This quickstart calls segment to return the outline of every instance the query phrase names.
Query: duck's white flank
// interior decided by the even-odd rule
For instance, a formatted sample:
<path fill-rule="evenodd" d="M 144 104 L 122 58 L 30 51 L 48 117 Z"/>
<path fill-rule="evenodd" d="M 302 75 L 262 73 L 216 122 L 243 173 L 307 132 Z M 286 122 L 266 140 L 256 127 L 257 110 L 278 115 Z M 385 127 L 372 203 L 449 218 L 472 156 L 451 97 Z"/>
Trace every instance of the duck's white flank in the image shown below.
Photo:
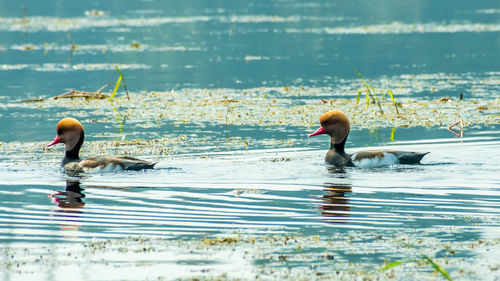
<path fill-rule="evenodd" d="M 384 152 L 382 157 L 376 157 L 362 158 L 355 161 L 354 159 L 356 159 L 357 153 L 354 153 L 351 157 L 352 163 L 357 167 L 363 168 L 364 169 L 368 169 L 378 167 L 391 165 L 400 163 L 397 157 L 397 156 L 391 153 Z"/>

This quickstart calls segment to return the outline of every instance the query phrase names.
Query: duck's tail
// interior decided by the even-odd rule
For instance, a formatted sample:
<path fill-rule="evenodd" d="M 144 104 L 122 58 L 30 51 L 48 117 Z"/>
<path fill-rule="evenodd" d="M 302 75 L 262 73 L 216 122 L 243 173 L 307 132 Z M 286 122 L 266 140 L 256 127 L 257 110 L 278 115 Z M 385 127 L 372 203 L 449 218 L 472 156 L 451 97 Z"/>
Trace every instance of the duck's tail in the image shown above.
<path fill-rule="evenodd" d="M 416 164 L 420 163 L 421 159 L 430 152 L 421 153 L 417 152 L 412 152 L 410 153 L 399 157 L 399 160 L 401 164 Z"/>

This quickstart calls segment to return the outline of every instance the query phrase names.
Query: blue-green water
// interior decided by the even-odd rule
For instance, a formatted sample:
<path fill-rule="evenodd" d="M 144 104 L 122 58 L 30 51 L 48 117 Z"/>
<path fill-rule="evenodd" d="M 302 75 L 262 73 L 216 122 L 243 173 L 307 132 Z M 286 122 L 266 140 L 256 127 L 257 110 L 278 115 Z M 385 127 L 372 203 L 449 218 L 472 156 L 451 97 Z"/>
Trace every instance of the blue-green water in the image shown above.
<path fill-rule="evenodd" d="M 76 2 L 0 1 L 0 201 L 0 243 L 4 249 L 59 247 L 104 239 L 139 237 L 169 238 L 173 241 L 234 234 L 262 237 L 269 235 L 319 235 L 319 240 L 348 235 L 402 236 L 438 242 L 421 251 L 442 259 L 443 243 L 498 239 L 500 228 L 500 137 L 498 121 L 466 127 L 465 138 L 456 138 L 442 125 L 405 128 L 382 127 L 371 129 L 353 126 L 347 145 L 349 152 L 367 146 L 388 146 L 409 150 L 431 152 L 419 166 L 397 166 L 371 170 L 331 168 L 322 162 L 329 141 L 322 137 L 307 139 L 312 127 L 299 124 L 261 126 L 257 124 L 225 124 L 208 113 L 205 120 L 153 120 L 143 115 L 122 119 L 118 113 L 128 108 L 111 108 L 104 100 L 101 109 L 64 104 L 48 106 L 21 100 L 56 96 L 70 90 L 94 91 L 119 77 L 114 66 L 119 65 L 133 98 L 150 91 L 190 93 L 200 90 L 228 92 L 226 99 L 244 99 L 246 91 L 279 98 L 281 107 L 317 103 L 324 99 L 354 99 L 360 83 L 353 64 L 374 87 L 394 89 L 398 99 L 408 98 L 429 101 L 448 96 L 455 100 L 462 91 L 465 101 L 472 99 L 496 101 L 484 114 L 498 117 L 500 81 L 500 4 L 496 1 L 334 1 L 272 1 L 108 1 Z M 134 156 L 159 161 L 158 168 L 152 171 L 86 175 L 80 178 L 67 177 L 58 166 L 63 153 L 62 148 L 46 152 L 42 146 L 54 138 L 56 121 L 66 116 L 76 116 L 85 123 L 87 154 L 103 151 L 123 153 L 118 147 L 101 148 L 89 144 L 138 139 L 146 145 L 127 151 Z M 382 250 L 380 244 L 366 244 L 364 249 L 376 254 L 354 255 L 342 249 L 329 249 L 344 262 L 361 262 L 375 268 L 387 261 L 407 258 L 397 250 Z M 222 261 L 191 268 L 176 278 L 235 272 L 232 277 L 242 276 L 266 262 L 257 258 L 245 265 Z M 78 280 L 145 279 L 149 268 L 139 267 L 135 275 L 78 275 Z M 173 260 L 168 270 L 208 258 L 202 255 L 188 254 Z M 22 274 L 6 266 L 10 257 L 3 255 L 4 280 L 22 279 Z M 480 271 L 459 275 L 459 267 L 450 268 L 456 278 L 481 279 L 491 273 Z M 306 87 L 310 97 L 286 95 L 285 87 Z M 458 257 L 483 256 L 473 250 L 458 251 Z M 46 267 L 37 278 L 57 280 Z M 97 257 L 116 266 L 121 263 L 103 254 Z M 307 258 L 289 267 L 308 268 Z M 151 258 L 150 264 L 163 265 L 161 258 Z M 144 259 L 129 257 L 129 262 L 144 263 Z M 169 111 L 159 103 L 151 109 Z M 421 268 L 422 279 L 433 276 Z M 153 143 L 164 137 L 172 143 Z"/>

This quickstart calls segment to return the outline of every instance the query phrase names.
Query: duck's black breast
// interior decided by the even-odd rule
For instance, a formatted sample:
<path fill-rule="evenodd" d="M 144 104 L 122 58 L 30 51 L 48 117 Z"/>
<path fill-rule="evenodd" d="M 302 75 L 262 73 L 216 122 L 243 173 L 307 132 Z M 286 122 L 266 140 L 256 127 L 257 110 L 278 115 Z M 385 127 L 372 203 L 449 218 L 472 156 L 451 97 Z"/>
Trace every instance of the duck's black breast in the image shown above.
<path fill-rule="evenodd" d="M 354 166 L 351 160 L 351 155 L 349 154 L 339 152 L 334 149 L 330 149 L 327 153 L 325 158 L 325 162 L 331 165 L 341 167 L 348 166 L 346 167 Z"/>

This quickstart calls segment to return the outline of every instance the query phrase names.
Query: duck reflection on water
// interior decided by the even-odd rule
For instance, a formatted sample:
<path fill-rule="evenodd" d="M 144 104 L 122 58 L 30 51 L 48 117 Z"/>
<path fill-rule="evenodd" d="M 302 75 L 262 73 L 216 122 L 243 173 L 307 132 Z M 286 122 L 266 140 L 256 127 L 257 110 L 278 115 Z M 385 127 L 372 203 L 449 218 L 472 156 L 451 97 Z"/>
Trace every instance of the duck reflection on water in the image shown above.
<path fill-rule="evenodd" d="M 84 189 L 80 185 L 80 179 L 74 178 L 66 179 L 66 187 L 65 191 L 57 191 L 49 195 L 50 200 L 60 208 L 53 210 L 52 217 L 53 219 L 58 220 L 59 225 L 62 230 L 73 231 L 78 230 L 81 225 L 80 216 L 83 212 L 82 208 L 86 205 L 82 198 L 85 198 Z"/>
<path fill-rule="evenodd" d="M 59 208 L 52 210 L 52 219 L 57 221 L 62 230 L 77 231 L 83 224 L 81 217 L 84 212 L 84 208 L 86 204 L 84 200 L 85 196 L 84 191 L 86 190 L 81 187 L 81 183 L 82 177 L 71 177 L 66 180 L 66 187 L 64 191 L 56 191 L 48 195 L 52 202 L 58 206 Z M 126 189 L 130 189 L 133 187 L 115 187 L 107 186 L 85 185 L 85 187 L 90 188 L 113 189 L 118 189 L 122 190 Z"/>
<path fill-rule="evenodd" d="M 348 223 L 351 211 L 351 206 L 349 198 L 347 195 L 352 192 L 352 185 L 348 182 L 346 182 L 347 175 L 343 167 L 329 167 L 328 169 L 332 178 L 339 179 L 334 182 L 325 183 L 324 188 L 323 188 L 325 192 L 322 197 L 322 202 L 320 207 L 321 211 L 321 214 L 328 223 Z"/>
<path fill-rule="evenodd" d="M 66 187 L 65 191 L 58 191 L 52 194 L 49 194 L 49 197 L 53 203 L 57 204 L 60 208 L 65 209 L 74 209 L 83 208 L 85 205 L 83 198 L 85 198 L 85 194 L 83 193 L 84 189 L 80 185 L 80 179 L 66 179 Z M 70 212 L 78 212 L 80 211 L 74 210 L 64 210 Z"/>
<path fill-rule="evenodd" d="M 83 208 L 85 205 L 84 199 L 85 197 L 84 191 L 85 189 L 81 187 L 81 177 L 74 177 L 66 180 L 66 187 L 65 191 L 57 191 L 48 195 L 52 202 L 61 208 L 60 212 L 63 210 L 68 213 L 75 212 L 81 212 L 81 210 L 77 210 Z M 134 188 L 132 187 L 117 187 L 97 185 L 84 185 L 89 188 L 109 189 L 113 189 L 126 190 Z"/>

